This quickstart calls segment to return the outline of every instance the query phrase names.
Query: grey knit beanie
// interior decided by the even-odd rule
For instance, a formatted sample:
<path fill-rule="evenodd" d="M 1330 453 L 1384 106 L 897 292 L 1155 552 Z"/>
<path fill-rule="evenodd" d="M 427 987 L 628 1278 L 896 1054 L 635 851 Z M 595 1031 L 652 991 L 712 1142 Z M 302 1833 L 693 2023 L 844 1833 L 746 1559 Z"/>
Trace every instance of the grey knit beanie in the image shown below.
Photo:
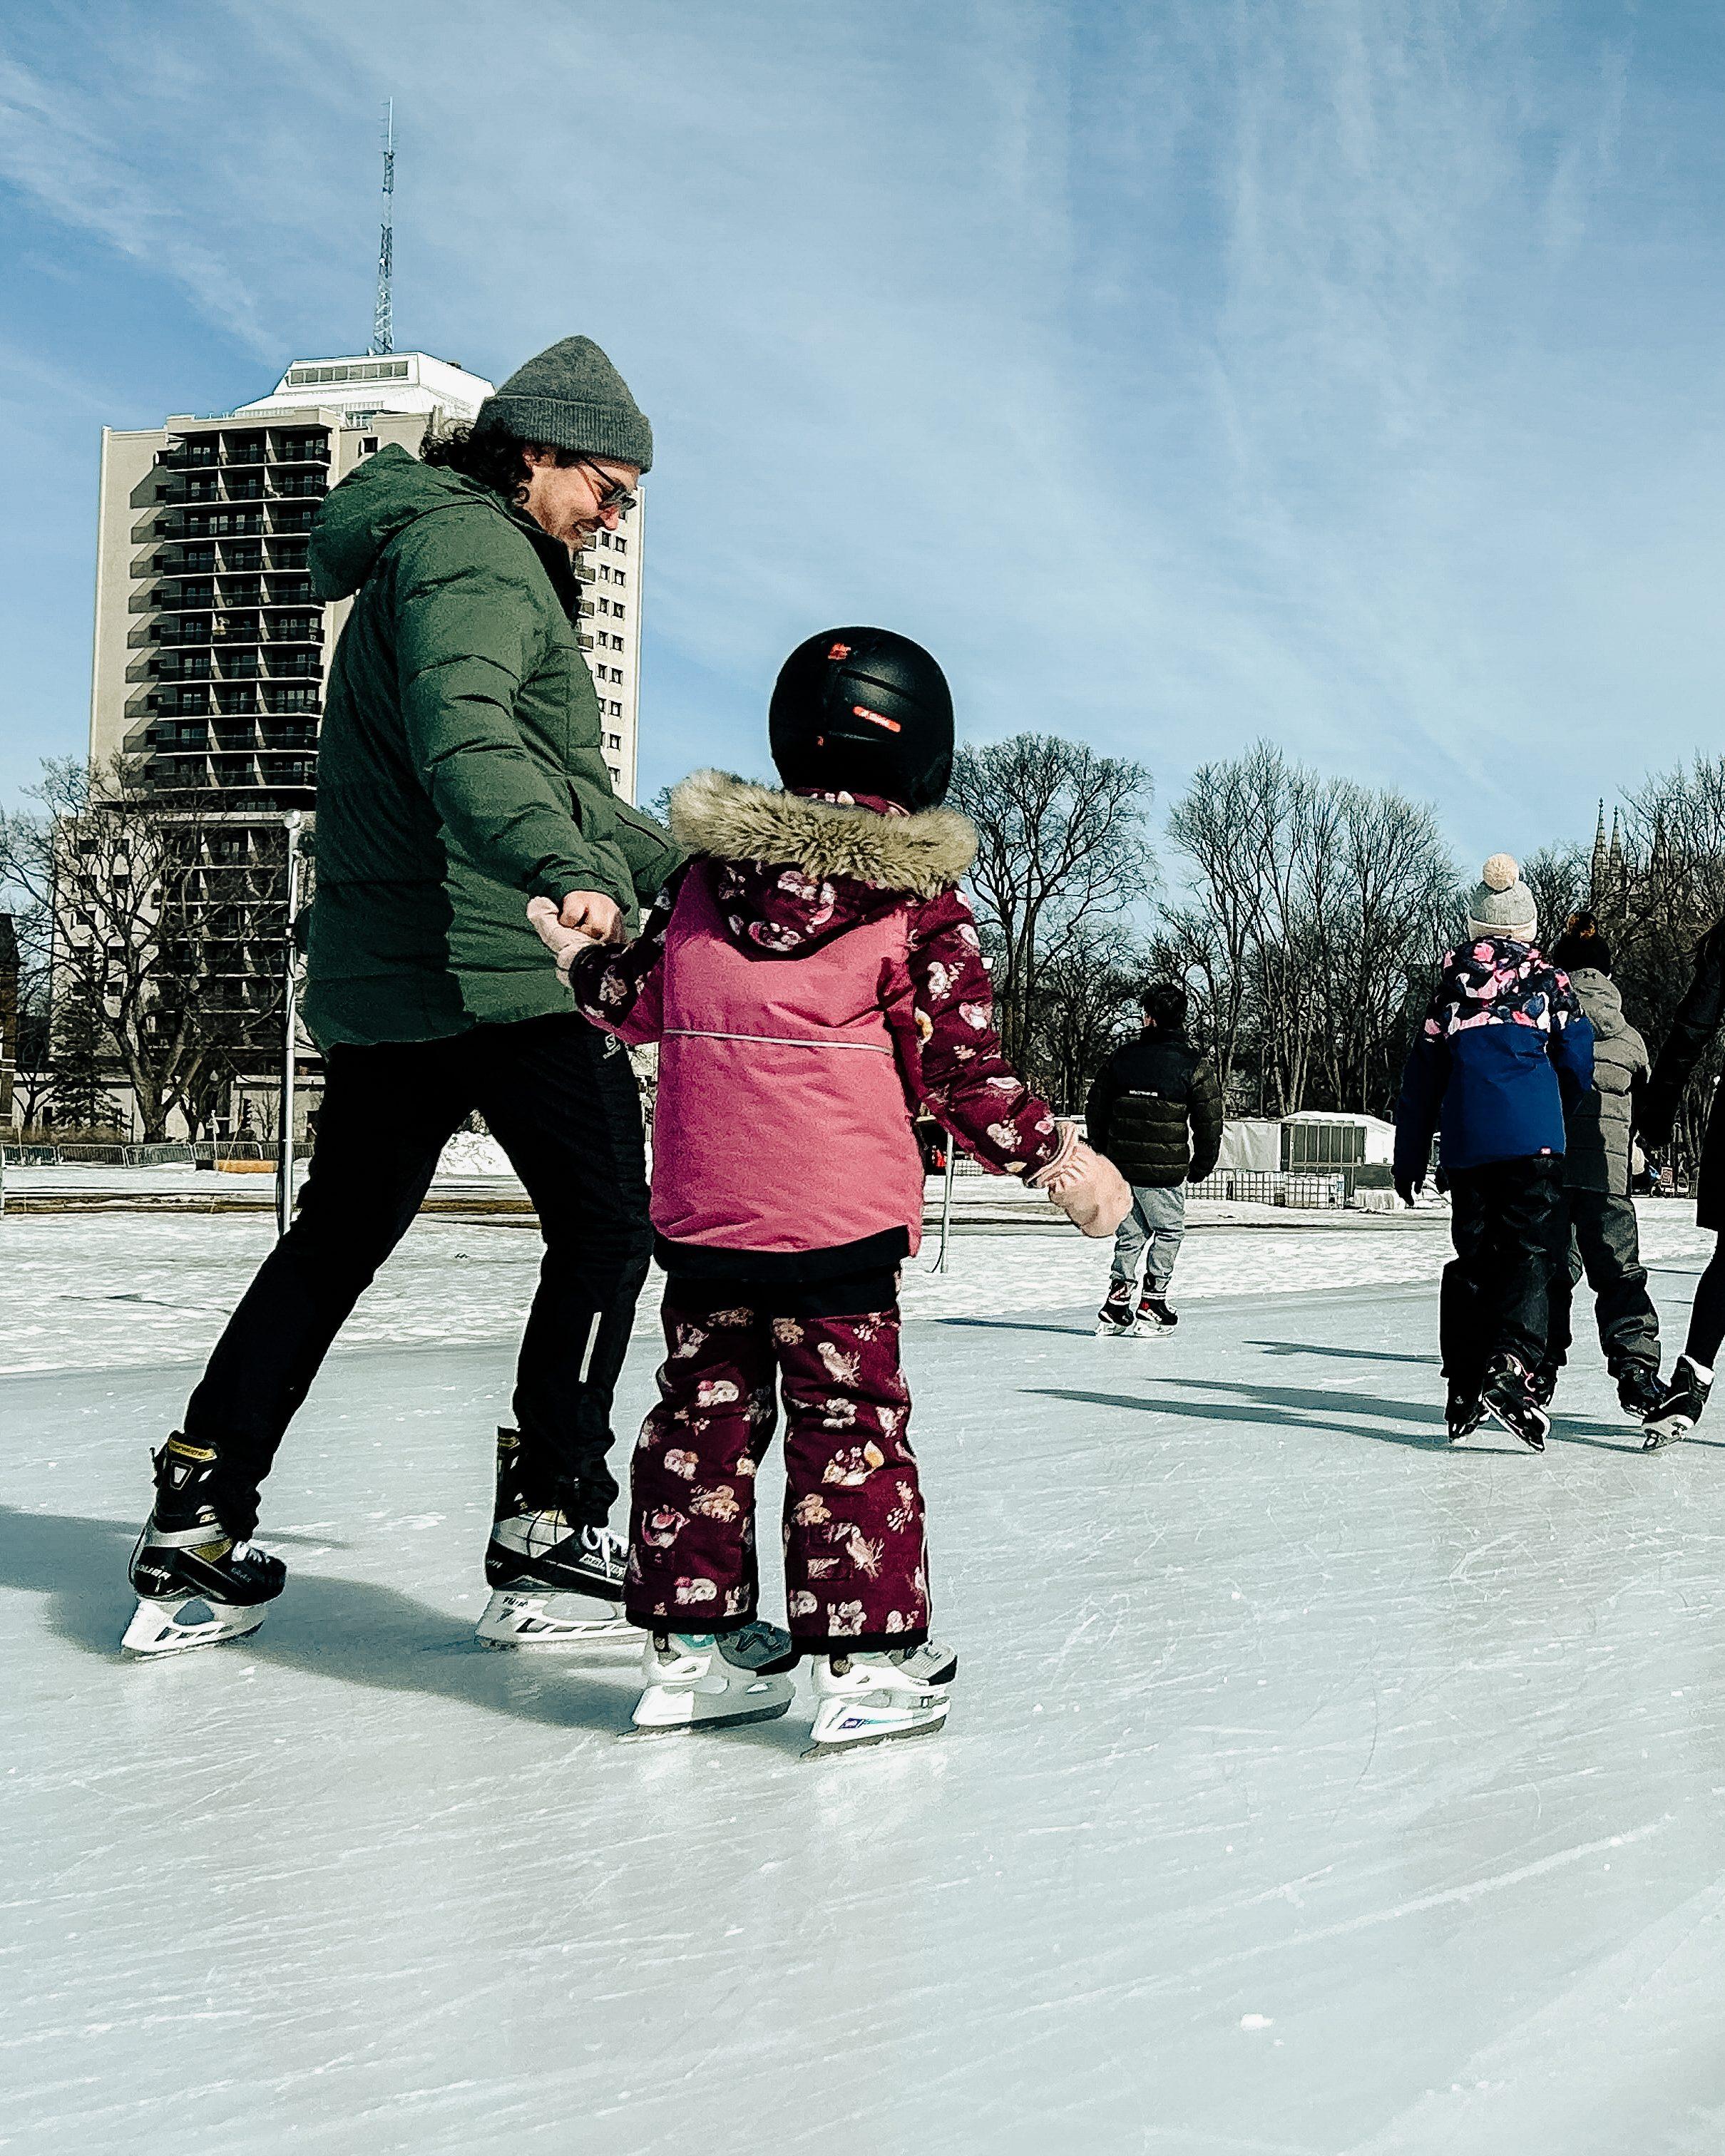
<path fill-rule="evenodd" d="M 623 379 L 603 351 L 588 337 L 571 336 L 525 363 L 481 404 L 475 424 L 476 429 L 498 428 L 517 439 L 634 465 L 644 473 L 652 463 L 652 430 Z"/>
<path fill-rule="evenodd" d="M 1474 890 L 1470 903 L 1467 923 L 1469 933 L 1483 937 L 1508 937 L 1531 943 L 1538 932 L 1537 904 L 1531 891 L 1521 878 L 1518 863 L 1507 853 L 1497 853 L 1485 862 L 1481 882 Z"/>

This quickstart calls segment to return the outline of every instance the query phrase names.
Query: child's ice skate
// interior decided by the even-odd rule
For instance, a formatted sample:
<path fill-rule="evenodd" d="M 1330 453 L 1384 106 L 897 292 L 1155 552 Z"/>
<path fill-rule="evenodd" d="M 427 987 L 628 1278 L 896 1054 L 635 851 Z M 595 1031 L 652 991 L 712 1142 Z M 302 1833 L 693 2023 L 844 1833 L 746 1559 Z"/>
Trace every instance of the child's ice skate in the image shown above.
<path fill-rule="evenodd" d="M 1136 1329 L 1132 1301 L 1132 1288 L 1130 1282 L 1111 1281 L 1104 1302 L 1098 1314 L 1096 1337 L 1129 1337 Z"/>
<path fill-rule="evenodd" d="M 798 1656 L 788 1632 L 757 1620 L 729 1634 L 655 1634 L 649 1638 L 642 1664 L 645 1687 L 631 1717 L 637 1732 L 662 1733 L 705 1727 L 735 1726 L 782 1717 L 794 1697 L 793 1670 Z"/>
<path fill-rule="evenodd" d="M 1631 1420 L 1645 1424 L 1663 1404 L 1668 1388 L 1660 1378 L 1656 1366 L 1640 1362 L 1627 1364 L 1616 1376 L 1618 1396 L 1620 1406 Z"/>
<path fill-rule="evenodd" d="M 1687 1435 L 1700 1419 L 1711 1389 L 1712 1377 L 1703 1378 L 1688 1357 L 1681 1355 L 1667 1383 L 1661 1388 L 1660 1400 L 1646 1417 L 1643 1450 L 1651 1451 Z"/>
<path fill-rule="evenodd" d="M 1178 1324 L 1178 1315 L 1168 1304 L 1165 1291 L 1153 1289 L 1147 1286 L 1137 1306 L 1137 1330 L 1143 1334 L 1153 1334 L 1172 1330 Z"/>
<path fill-rule="evenodd" d="M 1478 1429 L 1485 1416 L 1485 1408 L 1478 1388 L 1455 1379 L 1450 1384 L 1445 1411 L 1447 1438 L 1450 1445 L 1461 1445 Z"/>
<path fill-rule="evenodd" d="M 562 1509 L 530 1505 L 521 1492 L 519 1434 L 511 1428 L 499 1428 L 495 1513 L 485 1558 L 485 1578 L 494 1591 L 475 1630 L 476 1639 L 490 1648 L 578 1646 L 592 1642 L 636 1640 L 640 1634 L 624 1621 L 619 1606 L 602 1610 L 591 1606 L 591 1598 L 617 1605 L 624 1594 L 627 1547 L 604 1526 L 578 1526 Z M 586 1614 L 570 1614 L 565 1599 L 574 1595 L 589 1599 Z"/>
<path fill-rule="evenodd" d="M 822 1657 L 814 1665 L 818 1706 L 808 1758 L 937 1731 L 944 1724 L 957 1666 L 957 1655 L 931 1641 L 913 1648 Z"/>
<path fill-rule="evenodd" d="M 1517 1357 L 1502 1351 L 1491 1358 L 1481 1392 L 1486 1414 L 1533 1450 L 1543 1452 L 1551 1419 L 1537 1396 L 1532 1375 Z"/>
<path fill-rule="evenodd" d="M 249 1635 L 262 1624 L 269 1602 L 280 1594 L 285 1581 L 285 1565 L 252 1544 L 233 1537 L 223 1527 L 211 1496 L 219 1459 L 215 1450 L 175 1433 L 154 1458 L 157 1497 L 131 1559 L 129 1580 L 141 1599 L 121 1641 L 124 1651 L 140 1656 L 171 1653 Z"/>

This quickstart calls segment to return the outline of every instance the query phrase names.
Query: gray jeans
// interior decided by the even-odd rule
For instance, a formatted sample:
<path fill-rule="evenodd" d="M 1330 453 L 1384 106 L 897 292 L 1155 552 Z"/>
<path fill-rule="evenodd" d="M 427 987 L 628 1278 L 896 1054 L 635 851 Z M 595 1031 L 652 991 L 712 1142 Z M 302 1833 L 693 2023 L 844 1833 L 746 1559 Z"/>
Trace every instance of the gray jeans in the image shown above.
<path fill-rule="evenodd" d="M 1135 1279 L 1139 1253 L 1148 1246 L 1145 1268 L 1145 1291 L 1163 1294 L 1170 1282 L 1183 1233 L 1186 1191 L 1183 1183 L 1165 1187 L 1132 1186 L 1132 1208 L 1117 1231 L 1110 1281 L 1131 1285 Z"/>

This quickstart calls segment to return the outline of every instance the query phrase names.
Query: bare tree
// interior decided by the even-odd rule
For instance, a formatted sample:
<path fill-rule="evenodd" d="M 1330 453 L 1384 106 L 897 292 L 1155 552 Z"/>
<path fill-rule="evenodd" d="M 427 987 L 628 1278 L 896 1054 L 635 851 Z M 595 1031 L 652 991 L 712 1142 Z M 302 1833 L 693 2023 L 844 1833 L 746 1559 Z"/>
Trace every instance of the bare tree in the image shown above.
<path fill-rule="evenodd" d="M 126 762 L 91 768 L 64 761 L 49 764 L 34 796 L 39 813 L 0 818 L 0 877 L 23 895 L 51 940 L 54 1023 L 61 1089 L 91 1096 L 97 1061 L 109 1059 L 134 1096 L 146 1140 L 165 1137 L 171 1113 L 185 1105 L 242 1019 L 253 1026 L 271 996 L 280 952 L 266 925 L 281 900 L 280 869 L 266 860 L 211 898 L 211 867 L 233 838 L 225 820 L 196 809 L 165 807 Z M 263 993 L 251 1000 L 243 974 L 255 972 Z M 62 1119 L 85 1101 L 67 1096 L 58 1104 Z M 239 980 L 221 962 L 242 969 Z"/>
<path fill-rule="evenodd" d="M 1455 901 L 1455 870 L 1430 811 L 1399 794 L 1317 776 L 1262 742 L 1240 758 L 1202 767 L 1170 818 L 1170 834 L 1189 865 L 1186 896 L 1165 911 L 1153 947 L 1159 968 L 1187 978 L 1228 1096 L 1279 1116 L 1309 1105 L 1382 1108 L 1392 1095 L 1409 1027 Z"/>
<path fill-rule="evenodd" d="M 993 959 L 1003 1039 L 1009 1058 L 1035 1075 L 1036 1014 L 1045 1006 L 1050 969 L 1076 962 L 1078 953 L 1106 929 L 1122 926 L 1151 890 L 1154 861 L 1144 827 L 1153 787 L 1145 767 L 1056 737 L 1023 734 L 990 746 L 958 751 L 950 799 L 978 829 L 978 852 L 970 879 L 985 948 Z"/>

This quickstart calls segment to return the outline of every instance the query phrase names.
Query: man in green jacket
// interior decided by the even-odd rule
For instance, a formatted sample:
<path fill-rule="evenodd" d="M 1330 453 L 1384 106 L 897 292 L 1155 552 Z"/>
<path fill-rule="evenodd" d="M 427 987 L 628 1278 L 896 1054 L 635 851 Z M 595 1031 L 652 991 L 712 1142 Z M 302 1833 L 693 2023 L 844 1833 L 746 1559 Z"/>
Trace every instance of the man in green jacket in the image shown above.
<path fill-rule="evenodd" d="M 562 1592 L 620 1599 L 624 1553 L 605 1524 L 618 1488 L 607 1467 L 611 1402 L 650 1250 L 639 1098 L 627 1055 L 578 1015 L 525 910 L 536 895 L 558 904 L 565 925 L 619 941 L 680 858 L 664 830 L 614 797 L 603 757 L 599 702 L 578 642 L 573 553 L 618 521 L 652 455 L 649 425 L 606 356 L 587 338 L 567 338 L 519 370 L 464 428 L 414 457 L 386 447 L 330 493 L 314 526 L 310 564 L 321 597 L 354 600 L 333 660 L 322 733 L 305 1017 L 329 1066 L 316 1149 L 296 1219 L 235 1311 L 177 1432 L 157 1457 L 157 1503 L 131 1564 L 140 1604 L 126 1644 L 162 1652 L 253 1630 L 285 1579 L 281 1563 L 251 1545 L 260 1483 L 337 1330 L 418 1210 L 447 1138 L 478 1109 L 533 1198 L 547 1249 L 521 1346 L 511 1428 L 500 1432 L 496 1516 L 485 1563 L 493 1593 L 480 1635 L 500 1645 L 619 1632 L 620 1614 L 601 1602 L 576 1620 L 548 1607 Z"/>

